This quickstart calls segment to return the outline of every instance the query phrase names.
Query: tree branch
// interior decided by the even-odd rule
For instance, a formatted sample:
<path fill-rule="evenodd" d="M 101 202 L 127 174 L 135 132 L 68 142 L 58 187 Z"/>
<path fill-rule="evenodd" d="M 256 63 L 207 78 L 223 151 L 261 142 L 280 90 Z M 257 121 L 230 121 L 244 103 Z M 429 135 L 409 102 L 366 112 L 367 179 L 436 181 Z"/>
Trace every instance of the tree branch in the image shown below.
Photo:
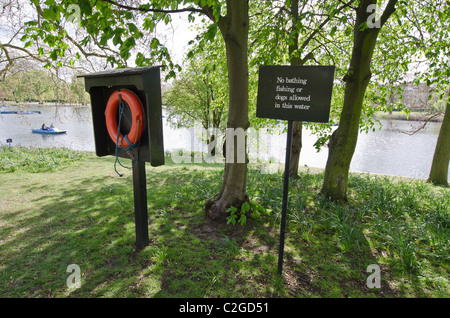
<path fill-rule="evenodd" d="M 31 57 L 41 62 L 47 62 L 48 60 L 38 57 L 37 55 L 30 52 L 24 48 L 10 44 L 1 44 L 0 42 L 0 48 L 4 51 L 7 56 L 8 57 L 9 57 L 9 52 L 7 52 L 6 48 L 9 48 L 15 50 L 21 51 L 27 54 L 28 57 Z M 10 60 L 14 60 L 23 57 L 17 57 L 13 58 L 8 58 L 9 61 Z"/>
<path fill-rule="evenodd" d="M 423 130 L 430 121 L 434 118 L 443 115 L 440 113 L 435 113 L 425 120 L 425 122 L 420 126 L 411 131 L 406 131 L 399 129 L 395 129 L 393 130 L 411 136 L 417 133 L 421 130 Z"/>
<path fill-rule="evenodd" d="M 315 29 L 303 43 L 299 50 L 302 52 L 306 47 L 309 43 L 315 36 L 331 19 L 331 18 L 328 14 L 328 17 L 316 28 Z M 339 8 L 336 10 L 340 11 L 351 5 L 356 0 L 351 0 L 347 3 L 345 3 Z M 398 0 L 394 0 L 396 1 Z"/>
<path fill-rule="evenodd" d="M 109 56 L 106 54 L 102 54 L 94 52 L 87 52 L 83 49 L 82 45 L 78 44 L 80 43 L 74 39 L 66 32 L 62 26 L 54 22 L 51 22 L 55 28 L 69 40 L 85 57 L 93 56 L 102 58 L 106 58 Z M 38 14 L 38 17 L 42 17 L 43 13 L 42 9 L 40 5 L 36 5 L 36 10 Z M 98 47 L 104 50 L 106 49 L 118 55 L 119 53 L 109 48 L 104 48 L 98 44 L 96 40 L 94 39 Z"/>
<path fill-rule="evenodd" d="M 174 10 L 166 9 L 158 9 L 147 7 L 144 5 L 142 5 L 138 7 L 134 7 L 118 3 L 118 2 L 111 0 L 101 0 L 101 1 L 109 3 L 117 7 L 128 10 L 133 11 L 145 12 L 164 13 L 175 13 L 192 12 L 204 14 L 207 13 L 202 10 L 204 9 L 198 9 L 189 7 L 180 9 L 172 9 Z"/>
<path fill-rule="evenodd" d="M 385 9 L 381 17 L 380 16 L 381 28 L 385 24 L 391 15 L 395 12 L 396 8 L 395 8 L 398 1 L 399 0 L 390 0 Z"/>

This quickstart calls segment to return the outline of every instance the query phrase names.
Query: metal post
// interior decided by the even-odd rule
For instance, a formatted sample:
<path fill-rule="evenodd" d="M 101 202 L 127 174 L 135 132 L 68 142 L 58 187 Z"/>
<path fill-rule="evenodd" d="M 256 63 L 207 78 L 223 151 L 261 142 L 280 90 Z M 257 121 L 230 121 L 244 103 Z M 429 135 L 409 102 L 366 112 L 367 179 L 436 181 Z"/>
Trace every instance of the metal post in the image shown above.
<path fill-rule="evenodd" d="M 136 245 L 138 250 L 145 248 L 149 244 L 148 225 L 147 195 L 146 188 L 145 162 L 138 160 L 137 162 L 133 159 L 133 188 L 134 194 L 135 216 L 136 241 Z"/>
<path fill-rule="evenodd" d="M 285 162 L 284 181 L 283 196 L 282 209 L 281 224 L 280 235 L 279 250 L 278 263 L 278 275 L 282 274 L 283 261 L 284 243 L 285 235 L 286 219 L 287 205 L 288 201 L 289 181 L 290 154 L 291 154 L 292 129 L 293 122 L 292 120 L 288 120 L 288 126 L 286 148 L 286 157 Z"/>

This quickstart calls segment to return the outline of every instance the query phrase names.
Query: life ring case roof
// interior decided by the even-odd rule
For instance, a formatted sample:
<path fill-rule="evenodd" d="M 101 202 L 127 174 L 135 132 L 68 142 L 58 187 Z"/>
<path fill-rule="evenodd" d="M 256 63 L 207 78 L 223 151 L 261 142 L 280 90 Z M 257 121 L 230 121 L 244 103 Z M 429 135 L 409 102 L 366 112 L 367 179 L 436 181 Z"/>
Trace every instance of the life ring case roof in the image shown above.
<path fill-rule="evenodd" d="M 97 156 L 115 155 L 116 146 L 109 136 L 105 119 L 105 110 L 109 98 L 117 89 L 126 89 L 132 91 L 140 100 L 142 104 L 144 116 L 144 127 L 140 141 L 139 147 L 127 151 L 119 147 L 117 156 L 125 158 L 137 158 L 141 161 L 149 162 L 153 166 L 164 165 L 164 154 L 161 95 L 160 66 L 151 66 L 149 67 L 131 68 L 93 73 L 79 76 L 85 78 L 85 89 L 90 94 L 94 131 L 94 136 Z"/>

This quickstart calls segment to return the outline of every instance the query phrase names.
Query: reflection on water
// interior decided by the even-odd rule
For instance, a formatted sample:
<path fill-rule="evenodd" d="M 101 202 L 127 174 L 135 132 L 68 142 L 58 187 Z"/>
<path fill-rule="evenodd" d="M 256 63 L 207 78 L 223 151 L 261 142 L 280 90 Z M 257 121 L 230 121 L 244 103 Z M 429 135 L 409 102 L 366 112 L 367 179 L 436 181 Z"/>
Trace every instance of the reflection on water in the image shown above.
<path fill-rule="evenodd" d="M 381 130 L 360 134 L 350 169 L 355 171 L 397 175 L 418 178 L 428 178 L 429 171 L 441 123 L 430 123 L 422 130 L 412 135 L 405 134 L 399 131 L 410 131 L 418 127 L 419 123 L 395 120 L 383 120 Z M 20 110 L 41 110 L 41 114 L 22 115 L 14 114 L 0 114 L 0 145 L 5 145 L 7 137 L 13 139 L 12 145 L 19 145 L 39 147 L 66 147 L 77 150 L 95 151 L 91 113 L 90 107 L 72 107 L 38 106 Z M 169 125 L 163 117 L 164 131 L 164 146 L 166 151 L 172 151 L 180 149 L 193 149 L 206 151 L 206 146 L 200 144 L 198 138 L 200 134 L 193 129 L 176 129 Z M 284 162 L 285 154 L 286 134 L 280 134 L 271 135 L 262 131 L 257 131 L 258 146 L 250 145 L 250 155 L 257 151 L 260 159 Z M 316 151 L 313 145 L 317 139 L 308 130 L 304 130 L 302 143 L 303 143 L 300 160 L 300 165 L 323 168 L 326 164 L 328 149 L 324 146 L 320 152 Z M 47 126 L 53 123 L 55 127 L 68 130 L 66 134 L 56 135 L 43 135 L 30 133 L 32 128 L 39 128 L 44 122 Z M 7 110 L 16 110 L 19 108 L 10 106 Z"/>
<path fill-rule="evenodd" d="M 403 133 L 413 131 L 419 124 L 405 121 L 382 121 L 383 126 L 381 130 L 372 133 L 360 135 L 351 166 L 351 170 L 358 171 L 387 174 L 407 176 L 418 178 L 428 178 L 432 160 L 441 123 L 430 123 L 423 129 L 413 135 Z"/>

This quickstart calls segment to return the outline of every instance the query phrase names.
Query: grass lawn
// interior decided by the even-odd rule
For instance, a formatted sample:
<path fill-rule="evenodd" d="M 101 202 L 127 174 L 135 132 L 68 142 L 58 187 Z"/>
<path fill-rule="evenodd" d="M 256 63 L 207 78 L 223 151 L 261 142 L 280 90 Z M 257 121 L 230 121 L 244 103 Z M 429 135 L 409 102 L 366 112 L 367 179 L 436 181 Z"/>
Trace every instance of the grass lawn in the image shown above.
<path fill-rule="evenodd" d="M 99 158 L 90 153 L 76 153 L 64 149 L 36 150 L 2 147 L 0 155 L 0 297 L 168 297 L 308 297 L 450 297 L 449 273 L 450 269 L 450 190 L 433 186 L 418 180 L 359 174 L 352 174 L 349 180 L 349 202 L 347 206 L 332 203 L 319 194 L 323 178 L 322 171 L 302 170 L 299 179 L 291 180 L 283 278 L 277 276 L 278 245 L 282 190 L 282 173 L 262 174 L 254 167 L 250 167 L 248 178 L 248 196 L 263 207 L 259 216 L 248 218 L 244 226 L 207 223 L 204 216 L 203 204 L 219 191 L 223 171 L 220 165 L 168 163 L 160 167 L 147 166 L 147 185 L 150 245 L 141 251 L 135 249 L 134 207 L 131 171 L 120 168 L 126 175 L 121 178 L 114 172 L 114 157 Z M 67 280 L 72 273 L 66 271 L 70 264 L 78 264 L 81 274 L 81 288 L 68 288 Z M 381 287 L 368 288 L 371 272 L 367 270 L 372 263 L 380 269 Z"/>

